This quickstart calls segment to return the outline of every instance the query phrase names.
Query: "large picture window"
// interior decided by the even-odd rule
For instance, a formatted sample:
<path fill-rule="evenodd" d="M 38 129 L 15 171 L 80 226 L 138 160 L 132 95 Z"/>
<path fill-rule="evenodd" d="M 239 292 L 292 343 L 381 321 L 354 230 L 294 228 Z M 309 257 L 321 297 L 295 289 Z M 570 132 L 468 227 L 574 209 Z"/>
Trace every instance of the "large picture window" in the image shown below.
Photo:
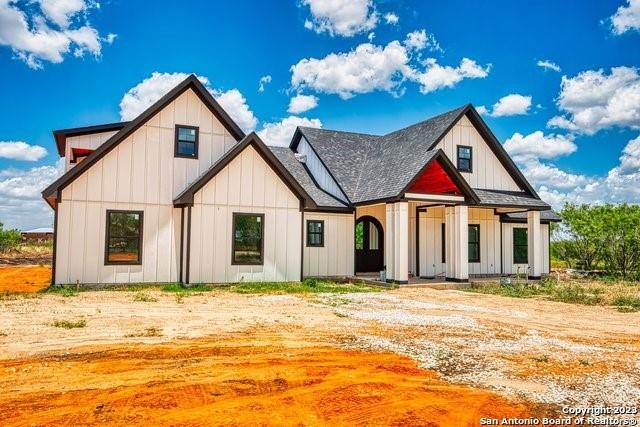
<path fill-rule="evenodd" d="M 513 228 L 513 264 L 528 264 L 528 233 L 527 228 Z"/>
<path fill-rule="evenodd" d="M 468 262 L 480 262 L 480 226 L 476 224 L 469 224 L 468 227 Z"/>
<path fill-rule="evenodd" d="M 232 264 L 237 265 L 263 265 L 264 224 L 264 214 L 233 213 L 233 233 Z"/>
<path fill-rule="evenodd" d="M 137 265 L 141 264 L 142 256 L 142 243 L 143 215 L 143 211 L 130 211 L 108 210 L 106 216 L 105 262 L 105 264 L 114 264 Z"/>
<path fill-rule="evenodd" d="M 312 247 L 324 247 L 324 221 L 320 220 L 307 220 L 307 246 Z"/>
<path fill-rule="evenodd" d="M 457 169 L 461 172 L 472 172 L 473 160 L 473 154 L 472 147 L 468 146 L 458 145 L 457 148 Z"/>
<path fill-rule="evenodd" d="M 198 147 L 199 131 L 198 127 L 182 125 L 176 125 L 175 132 L 175 144 L 174 157 L 192 158 L 198 158 Z"/>

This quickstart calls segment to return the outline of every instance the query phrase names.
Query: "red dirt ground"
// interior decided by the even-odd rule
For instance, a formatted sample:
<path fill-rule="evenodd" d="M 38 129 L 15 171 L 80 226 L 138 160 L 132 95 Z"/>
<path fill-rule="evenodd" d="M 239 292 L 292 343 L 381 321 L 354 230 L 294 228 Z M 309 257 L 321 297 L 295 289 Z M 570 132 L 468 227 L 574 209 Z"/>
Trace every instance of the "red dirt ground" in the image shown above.
<path fill-rule="evenodd" d="M 50 285 L 51 277 L 51 267 L 45 266 L 6 266 L 0 267 L 0 292 L 20 292 L 33 293 Z"/>
<path fill-rule="evenodd" d="M 287 336 L 285 340 L 268 336 L 257 342 L 249 336 L 236 336 L 230 338 L 176 341 L 171 344 L 107 346 L 77 349 L 72 354 L 0 361 L 0 418 L 3 426 L 32 425 L 177 425 L 188 426 L 211 425 L 382 425 L 477 426 L 481 417 L 528 417 L 528 409 L 489 392 L 443 382 L 430 372 L 417 368 L 414 360 L 394 354 L 346 351 L 324 346 L 308 346 Z"/>

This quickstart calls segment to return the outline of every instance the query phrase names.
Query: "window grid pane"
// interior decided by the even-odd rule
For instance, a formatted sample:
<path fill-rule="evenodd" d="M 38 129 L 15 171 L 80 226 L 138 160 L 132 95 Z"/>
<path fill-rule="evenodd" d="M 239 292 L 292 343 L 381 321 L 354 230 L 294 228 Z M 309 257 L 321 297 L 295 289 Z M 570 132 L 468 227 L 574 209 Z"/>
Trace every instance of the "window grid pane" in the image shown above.
<path fill-rule="evenodd" d="M 309 220 L 307 223 L 307 246 L 324 246 L 324 238 L 323 221 L 319 221 Z"/>
<path fill-rule="evenodd" d="M 198 128 L 191 128 L 191 127 L 176 125 L 175 144 L 175 156 L 180 157 L 197 158 L 198 150 Z"/>

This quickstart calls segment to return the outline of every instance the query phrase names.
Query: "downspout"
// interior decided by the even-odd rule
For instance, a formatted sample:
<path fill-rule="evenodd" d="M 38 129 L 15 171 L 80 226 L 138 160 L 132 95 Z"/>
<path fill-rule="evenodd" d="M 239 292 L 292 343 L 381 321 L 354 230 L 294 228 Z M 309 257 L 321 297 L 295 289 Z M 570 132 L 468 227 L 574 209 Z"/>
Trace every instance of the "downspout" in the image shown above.
<path fill-rule="evenodd" d="M 301 209 L 301 230 L 300 249 L 301 254 L 300 269 L 300 282 L 303 282 L 304 278 L 304 243 L 305 239 L 304 226 L 304 211 L 305 210 Z M 324 234 L 326 230 L 322 230 Z M 301 207 L 302 209 L 302 201 L 301 203 Z"/>
<path fill-rule="evenodd" d="M 57 252 L 58 216 L 59 204 L 61 201 L 59 194 L 54 209 L 54 229 L 53 236 L 52 259 L 52 269 L 51 286 L 55 286 Z"/>
<path fill-rule="evenodd" d="M 179 282 L 184 284 L 183 280 L 184 252 L 184 206 L 181 206 L 180 219 L 180 250 L 179 273 Z"/>
<path fill-rule="evenodd" d="M 191 206 L 187 206 L 187 236 L 186 247 L 186 265 L 185 284 L 189 284 L 190 264 L 190 254 L 191 244 L 190 246 L 191 238 L 191 210 L 192 212 Z"/>
<path fill-rule="evenodd" d="M 419 263 L 420 259 L 419 250 L 420 245 L 419 244 L 419 218 L 420 210 L 418 205 L 416 205 L 416 216 L 415 231 L 416 229 L 415 236 L 416 246 L 415 251 L 416 255 L 415 259 L 416 263 L 415 273 L 416 271 L 415 277 L 418 278 L 420 277 L 420 268 Z"/>
<path fill-rule="evenodd" d="M 502 219 L 503 218 L 499 217 L 500 231 L 500 273 L 502 277 L 504 275 L 503 264 L 503 224 Z"/>

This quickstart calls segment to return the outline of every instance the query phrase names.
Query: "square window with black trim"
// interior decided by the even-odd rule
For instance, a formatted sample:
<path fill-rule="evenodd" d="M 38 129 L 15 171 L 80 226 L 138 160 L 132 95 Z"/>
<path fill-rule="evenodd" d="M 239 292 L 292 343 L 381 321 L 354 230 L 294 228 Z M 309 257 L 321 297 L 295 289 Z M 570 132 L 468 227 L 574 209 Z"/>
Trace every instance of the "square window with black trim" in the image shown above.
<path fill-rule="evenodd" d="M 263 255 L 264 243 L 264 214 L 234 213 L 233 218 L 232 265 L 263 265 L 264 261 Z"/>
<path fill-rule="evenodd" d="M 175 130 L 175 145 L 174 156 L 177 157 L 197 159 L 198 155 L 199 132 L 199 128 L 197 127 L 182 125 L 176 125 Z"/>
<path fill-rule="evenodd" d="M 513 229 L 513 264 L 528 264 L 528 232 L 527 228 L 517 227 Z"/>
<path fill-rule="evenodd" d="M 473 160 L 472 161 L 473 155 L 473 151 L 472 147 L 468 146 L 458 145 L 457 148 L 457 169 L 461 172 L 472 172 Z"/>
<path fill-rule="evenodd" d="M 468 224 L 468 262 L 480 262 L 480 226 L 477 224 Z"/>
<path fill-rule="evenodd" d="M 130 265 L 140 265 L 142 258 L 142 245 L 143 211 L 131 211 L 107 210 L 106 218 L 105 259 L 105 265 L 117 264 Z"/>
<path fill-rule="evenodd" d="M 324 247 L 324 220 L 307 220 L 307 247 Z"/>

